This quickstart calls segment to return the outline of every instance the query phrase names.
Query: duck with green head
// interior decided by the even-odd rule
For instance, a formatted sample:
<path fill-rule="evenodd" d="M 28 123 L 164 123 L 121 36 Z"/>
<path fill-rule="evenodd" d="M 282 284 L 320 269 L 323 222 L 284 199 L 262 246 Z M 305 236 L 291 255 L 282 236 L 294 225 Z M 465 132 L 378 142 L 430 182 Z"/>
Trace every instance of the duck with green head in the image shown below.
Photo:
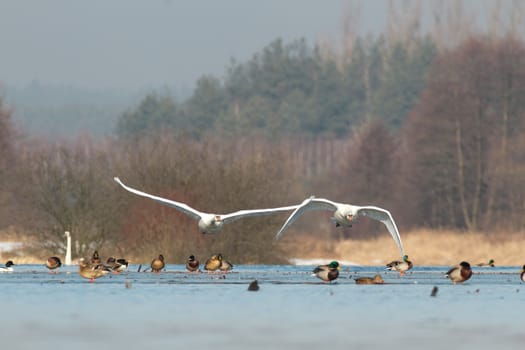
<path fill-rule="evenodd" d="M 523 265 L 521 270 L 520 273 L 520 277 L 521 281 L 525 283 L 525 265 Z"/>
<path fill-rule="evenodd" d="M 392 271 L 398 271 L 400 274 L 400 276 L 404 276 L 405 272 L 409 270 L 413 267 L 413 263 L 409 260 L 408 259 L 408 255 L 404 255 L 402 261 L 393 261 L 386 265 L 386 269 Z"/>
<path fill-rule="evenodd" d="M 489 267 L 495 267 L 495 263 L 494 259 L 491 259 L 487 262 L 489 263 L 483 263 L 485 262 L 477 264 L 477 266 L 482 267 L 488 266 Z"/>
<path fill-rule="evenodd" d="M 325 282 L 330 282 L 338 278 L 339 274 L 340 266 L 338 262 L 337 261 L 333 261 L 326 265 L 320 265 L 316 267 L 313 271 L 313 275 L 311 276 L 315 276 L 319 278 Z"/>

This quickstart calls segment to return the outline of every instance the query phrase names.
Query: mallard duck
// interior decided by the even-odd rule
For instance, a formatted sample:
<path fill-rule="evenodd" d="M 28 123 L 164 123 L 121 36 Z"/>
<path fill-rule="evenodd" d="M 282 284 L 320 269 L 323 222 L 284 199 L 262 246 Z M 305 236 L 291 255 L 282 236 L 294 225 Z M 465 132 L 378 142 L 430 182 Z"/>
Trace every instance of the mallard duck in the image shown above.
<path fill-rule="evenodd" d="M 330 282 L 338 278 L 339 274 L 340 267 L 338 262 L 337 261 L 333 261 L 329 263 L 331 264 L 325 265 L 320 265 L 316 267 L 313 271 L 313 276 L 315 276 L 319 278 L 325 282 Z"/>
<path fill-rule="evenodd" d="M 211 272 L 215 273 L 220 267 L 221 266 L 221 262 L 218 258 L 217 255 L 214 255 L 207 259 L 204 266 L 204 269 L 208 271 L 208 275 Z"/>
<path fill-rule="evenodd" d="M 356 284 L 384 284 L 384 281 L 380 274 L 377 274 L 373 277 L 362 277 L 355 279 Z"/>
<path fill-rule="evenodd" d="M 450 280 L 454 283 L 452 284 L 461 283 L 467 280 L 472 276 L 472 272 L 470 264 L 467 262 L 463 261 L 458 265 L 453 267 L 446 273 L 446 277 L 452 279 Z"/>
<path fill-rule="evenodd" d="M 101 264 L 101 260 L 99 254 L 97 250 L 95 250 L 90 261 L 92 265 L 93 264 Z"/>
<path fill-rule="evenodd" d="M 126 270 L 127 269 L 128 263 L 125 259 L 118 259 L 118 260 L 113 257 L 109 257 L 106 262 L 106 266 L 107 266 L 116 274 L 117 274 Z"/>
<path fill-rule="evenodd" d="M 118 177 L 114 177 L 115 181 L 126 190 L 137 195 L 151 199 L 161 204 L 172 207 L 182 212 L 197 221 L 201 233 L 212 233 L 220 231 L 225 223 L 229 223 L 245 217 L 263 216 L 293 210 L 297 208 L 297 205 L 291 206 L 261 209 L 242 210 L 226 214 L 205 213 L 197 210 L 183 203 L 155 196 L 129 187 L 123 184 Z"/>
<path fill-rule="evenodd" d="M 482 267 L 487 266 L 491 267 L 495 267 L 495 263 L 493 259 L 490 259 L 488 263 L 478 263 L 477 266 Z"/>
<path fill-rule="evenodd" d="M 231 271 L 233 268 L 233 264 L 226 260 L 224 260 L 221 254 L 217 254 L 219 255 L 217 257 L 220 262 L 220 264 L 219 268 L 221 272 L 226 273 L 229 271 Z"/>
<path fill-rule="evenodd" d="M 5 266 L 1 267 L 0 268 L 0 272 L 12 272 L 14 271 L 12 267 L 12 266 L 16 266 L 15 265 L 12 260 L 8 260 L 5 264 Z"/>
<path fill-rule="evenodd" d="M 52 272 L 51 270 L 57 270 L 58 273 L 58 268 L 60 268 L 62 264 L 60 258 L 55 256 L 52 256 L 46 260 L 46 267 Z"/>
<path fill-rule="evenodd" d="M 408 256 L 404 255 L 402 261 L 393 261 L 386 265 L 386 269 L 392 271 L 399 271 L 401 277 L 405 274 L 405 271 L 410 270 L 413 266 L 412 262 L 408 260 Z"/>
<path fill-rule="evenodd" d="M 520 278 L 522 282 L 525 282 L 525 264 L 524 266 L 523 264 L 522 269 L 520 273 Z"/>
<path fill-rule="evenodd" d="M 312 196 L 302 202 L 288 218 L 275 237 L 276 241 L 283 235 L 284 231 L 306 211 L 319 210 L 334 211 L 332 220 L 335 222 L 336 227 L 341 226 L 351 227 L 357 221 L 360 216 L 364 216 L 374 220 L 380 221 L 384 224 L 394 240 L 399 249 L 401 256 L 405 255 L 398 229 L 390 212 L 382 208 L 374 206 L 359 206 L 334 202 L 323 198 L 316 198 Z"/>
<path fill-rule="evenodd" d="M 194 255 L 190 255 L 186 263 L 186 269 L 190 272 L 195 272 L 199 270 L 199 261 L 195 259 Z"/>
<path fill-rule="evenodd" d="M 152 272 L 157 273 L 164 269 L 165 265 L 164 258 L 162 254 L 159 254 L 158 258 L 153 259 L 150 265 L 151 267 Z"/>
<path fill-rule="evenodd" d="M 84 278 L 89 279 L 93 283 L 95 279 L 106 275 L 111 272 L 110 268 L 102 264 L 94 264 L 88 263 L 87 259 L 81 258 L 79 261 L 79 274 Z"/>

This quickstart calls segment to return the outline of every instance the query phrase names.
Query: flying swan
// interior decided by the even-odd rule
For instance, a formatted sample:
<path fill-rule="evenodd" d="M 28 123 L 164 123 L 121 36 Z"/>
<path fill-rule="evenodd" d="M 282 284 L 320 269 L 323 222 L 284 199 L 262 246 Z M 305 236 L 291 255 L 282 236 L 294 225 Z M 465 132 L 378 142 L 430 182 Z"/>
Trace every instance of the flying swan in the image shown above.
<path fill-rule="evenodd" d="M 319 210 L 334 211 L 332 220 L 334 221 L 336 226 L 347 226 L 351 227 L 353 223 L 357 222 L 359 216 L 365 216 L 383 223 L 387 228 L 399 249 L 401 256 L 405 255 L 400 236 L 394 220 L 389 211 L 375 206 L 358 206 L 334 202 L 323 198 L 316 198 L 312 196 L 303 201 L 288 218 L 275 237 L 275 240 L 280 239 L 286 229 L 306 211 Z"/>
<path fill-rule="evenodd" d="M 188 215 L 198 221 L 198 226 L 202 234 L 203 233 L 212 233 L 217 232 L 222 228 L 225 223 L 229 223 L 245 217 L 260 216 L 268 215 L 281 212 L 290 211 L 296 209 L 298 205 L 274 208 L 246 210 L 242 210 L 226 214 L 216 214 L 200 212 L 193 208 L 183 203 L 155 196 L 129 187 L 123 184 L 118 177 L 114 177 L 115 181 L 128 191 L 143 197 L 149 198 L 160 203 L 174 208 Z"/>

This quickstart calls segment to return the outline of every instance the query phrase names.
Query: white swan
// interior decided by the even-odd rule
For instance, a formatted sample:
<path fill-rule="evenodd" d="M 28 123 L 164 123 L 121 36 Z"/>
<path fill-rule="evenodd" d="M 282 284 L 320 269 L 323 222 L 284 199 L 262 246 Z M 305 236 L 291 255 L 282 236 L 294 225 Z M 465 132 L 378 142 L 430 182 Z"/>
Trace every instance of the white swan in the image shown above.
<path fill-rule="evenodd" d="M 152 199 L 160 203 L 174 208 L 188 215 L 198 221 L 199 230 L 203 233 L 211 233 L 219 231 L 225 223 L 229 223 L 245 217 L 268 215 L 281 212 L 295 210 L 298 206 L 296 205 L 292 206 L 262 209 L 242 210 L 226 214 L 213 214 L 200 212 L 193 208 L 183 203 L 151 195 L 129 187 L 123 184 L 118 177 L 114 177 L 114 180 L 121 185 L 124 189 L 137 195 Z"/>
<path fill-rule="evenodd" d="M 275 237 L 276 240 L 280 239 L 286 229 L 306 211 L 317 210 L 321 210 L 334 211 L 334 215 L 332 219 L 337 226 L 350 226 L 357 221 L 359 216 L 365 216 L 375 220 L 381 221 L 387 228 L 399 249 L 401 256 L 405 255 L 400 236 L 394 220 L 389 211 L 375 206 L 358 206 L 347 204 L 337 203 L 326 199 L 316 198 L 312 196 L 301 203 L 289 217 L 279 231 Z"/>
<path fill-rule="evenodd" d="M 66 241 L 66 246 L 65 265 L 67 265 L 67 266 L 71 265 L 71 238 L 70 233 L 69 231 L 65 231 Z"/>

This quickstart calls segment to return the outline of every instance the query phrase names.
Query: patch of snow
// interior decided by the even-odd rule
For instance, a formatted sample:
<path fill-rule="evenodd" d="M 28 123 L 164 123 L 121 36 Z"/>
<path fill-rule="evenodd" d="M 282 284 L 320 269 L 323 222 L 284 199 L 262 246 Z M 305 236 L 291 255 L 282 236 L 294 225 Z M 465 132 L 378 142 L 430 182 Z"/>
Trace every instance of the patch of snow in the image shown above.
<path fill-rule="evenodd" d="M 288 260 L 290 261 L 289 262 L 294 265 L 322 265 L 327 264 L 336 259 L 326 259 L 320 258 L 308 259 L 296 258 L 292 258 Z M 338 261 L 340 265 L 347 266 L 359 266 L 361 265 L 354 262 L 346 260 L 336 260 Z"/>

